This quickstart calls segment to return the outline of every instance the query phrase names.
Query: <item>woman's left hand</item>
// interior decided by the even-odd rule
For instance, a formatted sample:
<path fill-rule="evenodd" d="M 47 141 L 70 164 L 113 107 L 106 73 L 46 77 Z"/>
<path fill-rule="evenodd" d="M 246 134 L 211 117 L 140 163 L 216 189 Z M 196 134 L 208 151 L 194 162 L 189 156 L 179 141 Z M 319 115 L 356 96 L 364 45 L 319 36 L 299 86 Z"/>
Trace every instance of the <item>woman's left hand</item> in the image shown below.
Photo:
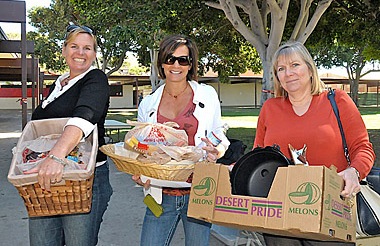
<path fill-rule="evenodd" d="M 345 183 L 343 191 L 341 193 L 342 196 L 345 197 L 352 197 L 356 196 L 357 193 L 360 192 L 360 185 L 358 177 L 356 172 L 354 168 L 348 168 L 338 173 L 338 175 L 342 177 Z"/>
<path fill-rule="evenodd" d="M 206 160 L 210 162 L 215 162 L 217 161 L 219 152 L 217 148 L 206 138 L 201 138 L 201 139 L 205 144 L 206 142 L 206 146 L 202 147 L 202 149 L 206 151 Z"/>

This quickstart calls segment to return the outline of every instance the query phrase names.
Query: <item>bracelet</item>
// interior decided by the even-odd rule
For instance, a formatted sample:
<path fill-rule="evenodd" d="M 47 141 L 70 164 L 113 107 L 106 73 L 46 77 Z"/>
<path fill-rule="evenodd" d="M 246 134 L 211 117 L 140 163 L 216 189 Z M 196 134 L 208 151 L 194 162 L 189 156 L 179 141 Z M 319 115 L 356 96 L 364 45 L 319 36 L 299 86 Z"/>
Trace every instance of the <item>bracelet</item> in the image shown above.
<path fill-rule="evenodd" d="M 64 160 L 58 157 L 51 154 L 48 156 L 48 157 L 52 159 L 58 163 L 62 165 L 63 165 L 64 168 L 67 164 L 68 163 Z"/>

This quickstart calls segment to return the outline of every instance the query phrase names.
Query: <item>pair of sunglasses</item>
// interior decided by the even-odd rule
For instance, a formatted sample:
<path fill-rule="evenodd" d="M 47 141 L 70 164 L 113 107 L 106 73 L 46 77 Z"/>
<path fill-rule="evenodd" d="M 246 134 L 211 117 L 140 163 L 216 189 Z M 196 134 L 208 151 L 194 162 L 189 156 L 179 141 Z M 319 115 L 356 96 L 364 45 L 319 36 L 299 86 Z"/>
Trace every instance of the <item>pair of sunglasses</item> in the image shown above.
<path fill-rule="evenodd" d="M 191 63 L 191 58 L 188 56 L 180 56 L 178 57 L 171 55 L 169 56 L 168 57 L 164 63 L 169 65 L 173 65 L 176 61 L 178 61 L 179 65 L 184 66 L 189 66 Z"/>
<path fill-rule="evenodd" d="M 69 33 L 73 31 L 78 29 L 82 29 L 85 32 L 90 34 L 94 34 L 94 31 L 90 28 L 86 26 L 70 25 L 68 26 L 67 27 L 66 32 Z"/>

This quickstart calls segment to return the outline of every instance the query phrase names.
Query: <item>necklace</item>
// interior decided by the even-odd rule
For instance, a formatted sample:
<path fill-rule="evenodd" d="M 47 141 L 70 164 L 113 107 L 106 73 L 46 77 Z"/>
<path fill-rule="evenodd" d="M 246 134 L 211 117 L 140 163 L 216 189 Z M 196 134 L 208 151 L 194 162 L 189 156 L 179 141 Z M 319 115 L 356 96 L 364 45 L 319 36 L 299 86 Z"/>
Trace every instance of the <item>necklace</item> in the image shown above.
<path fill-rule="evenodd" d="M 70 81 L 70 76 L 64 79 L 60 82 L 62 87 L 68 85 L 69 79 Z"/>
<path fill-rule="evenodd" d="M 187 87 L 188 87 L 188 83 L 187 82 L 185 87 L 179 94 L 175 95 L 171 94 L 166 88 L 166 87 L 165 85 L 164 91 L 168 94 L 176 99 L 179 97 L 177 96 L 179 96 L 186 91 Z"/>

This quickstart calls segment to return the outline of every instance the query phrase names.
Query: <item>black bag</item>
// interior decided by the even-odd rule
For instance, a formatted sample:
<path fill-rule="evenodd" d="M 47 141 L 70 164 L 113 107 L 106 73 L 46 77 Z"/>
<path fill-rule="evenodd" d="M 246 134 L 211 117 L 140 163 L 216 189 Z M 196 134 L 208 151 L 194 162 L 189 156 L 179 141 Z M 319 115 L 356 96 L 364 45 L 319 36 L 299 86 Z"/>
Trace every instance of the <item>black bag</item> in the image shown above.
<path fill-rule="evenodd" d="M 361 187 L 361 191 L 357 195 L 357 225 L 356 229 L 358 235 L 363 237 L 380 235 L 380 167 L 373 167 L 368 175 L 365 180 L 360 181 Z"/>
<path fill-rule="evenodd" d="M 218 163 L 229 165 L 235 162 L 244 154 L 247 147 L 241 140 L 233 139 L 229 139 L 230 143 L 229 147 L 226 151 L 223 157 L 222 157 L 217 160 L 217 164 Z"/>
<path fill-rule="evenodd" d="M 370 171 L 365 180 L 360 181 L 361 191 L 357 194 L 356 198 L 357 206 L 357 216 L 356 231 L 358 235 L 363 237 L 368 236 L 373 236 L 380 235 L 380 168 L 376 167 L 372 167 Z M 340 120 L 339 111 L 335 99 L 335 91 L 330 88 L 329 87 L 328 98 L 329 99 L 337 119 L 341 134 L 343 147 L 344 147 L 344 153 L 348 163 L 348 166 L 350 166 L 350 160 L 346 141 L 345 136 L 342 125 Z"/>

